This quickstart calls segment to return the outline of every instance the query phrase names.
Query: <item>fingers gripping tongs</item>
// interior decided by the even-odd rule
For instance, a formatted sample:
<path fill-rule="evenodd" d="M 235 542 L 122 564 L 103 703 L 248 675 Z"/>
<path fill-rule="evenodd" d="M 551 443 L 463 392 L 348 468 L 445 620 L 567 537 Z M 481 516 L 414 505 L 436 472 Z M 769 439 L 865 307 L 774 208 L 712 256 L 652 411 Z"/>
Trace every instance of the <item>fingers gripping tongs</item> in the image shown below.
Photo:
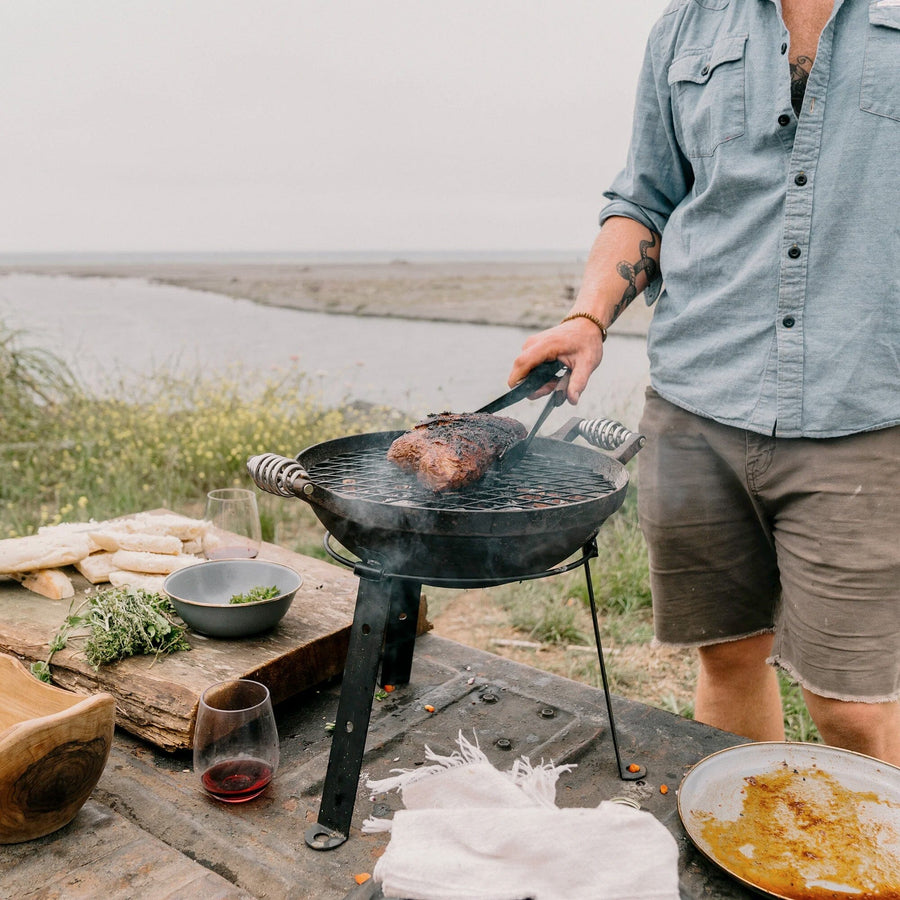
<path fill-rule="evenodd" d="M 566 366 L 556 361 L 550 361 L 538 365 L 522 381 L 509 391 L 476 411 L 482 413 L 493 413 L 503 409 L 528 396 L 551 381 L 556 381 L 555 386 L 537 420 L 525 438 L 512 446 L 500 457 L 496 464 L 500 471 L 505 472 L 520 462 L 527 452 L 535 436 L 552 410 L 561 405 L 565 401 L 570 371 Z"/>

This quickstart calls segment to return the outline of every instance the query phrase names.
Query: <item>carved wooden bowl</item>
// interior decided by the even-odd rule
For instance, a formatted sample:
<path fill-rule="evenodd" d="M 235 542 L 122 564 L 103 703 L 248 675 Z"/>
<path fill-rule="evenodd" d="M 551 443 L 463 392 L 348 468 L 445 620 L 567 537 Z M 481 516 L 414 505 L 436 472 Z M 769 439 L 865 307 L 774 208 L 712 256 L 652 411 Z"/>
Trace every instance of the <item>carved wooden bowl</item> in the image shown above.
<path fill-rule="evenodd" d="M 0 653 L 0 844 L 18 843 L 46 835 L 68 824 L 86 801 L 101 776 L 111 748 L 115 721 L 115 702 L 111 694 L 101 693 L 85 697 L 39 681 L 16 658 Z"/>

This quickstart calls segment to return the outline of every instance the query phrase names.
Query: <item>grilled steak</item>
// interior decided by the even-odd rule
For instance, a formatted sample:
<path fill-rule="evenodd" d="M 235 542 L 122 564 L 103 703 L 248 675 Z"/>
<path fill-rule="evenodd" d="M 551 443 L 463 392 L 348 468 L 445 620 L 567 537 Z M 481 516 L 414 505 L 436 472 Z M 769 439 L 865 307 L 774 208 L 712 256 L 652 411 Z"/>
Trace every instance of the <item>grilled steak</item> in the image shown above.
<path fill-rule="evenodd" d="M 510 447 L 525 437 L 527 432 L 523 425 L 514 419 L 483 413 L 459 414 L 444 412 L 423 420 L 410 431 L 396 439 L 389 448 L 387 458 L 404 470 L 415 475 L 420 483 L 433 491 L 438 492 L 464 487 L 481 479 L 496 460 Z"/>

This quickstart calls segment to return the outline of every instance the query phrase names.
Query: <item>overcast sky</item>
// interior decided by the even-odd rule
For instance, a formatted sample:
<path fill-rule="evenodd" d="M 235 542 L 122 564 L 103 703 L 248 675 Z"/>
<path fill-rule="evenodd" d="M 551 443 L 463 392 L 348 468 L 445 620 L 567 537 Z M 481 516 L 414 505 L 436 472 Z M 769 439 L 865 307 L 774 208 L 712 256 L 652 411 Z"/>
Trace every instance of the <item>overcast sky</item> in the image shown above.
<path fill-rule="evenodd" d="M 636 78 L 648 31 L 668 0 L 245 0 L 0 0 L 0 252 L 488 250 L 586 250 L 594 234 L 603 191 L 624 161 Z"/>

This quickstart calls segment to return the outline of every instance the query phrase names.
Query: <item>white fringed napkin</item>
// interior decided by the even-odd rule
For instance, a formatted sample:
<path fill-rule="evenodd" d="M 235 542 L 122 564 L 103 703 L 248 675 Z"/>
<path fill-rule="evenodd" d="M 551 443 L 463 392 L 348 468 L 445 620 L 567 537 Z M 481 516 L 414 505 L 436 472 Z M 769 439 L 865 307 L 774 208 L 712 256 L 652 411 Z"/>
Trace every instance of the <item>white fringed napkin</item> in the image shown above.
<path fill-rule="evenodd" d="M 399 789 L 406 809 L 396 811 L 392 821 L 367 818 L 363 831 L 391 830 L 390 842 L 372 874 L 386 896 L 418 900 L 667 900 L 679 900 L 677 844 L 669 831 L 650 814 L 617 803 L 603 802 L 596 808 L 556 808 L 555 794 L 557 778 L 573 766 L 533 765 L 524 757 L 517 760 L 509 771 L 503 773 L 492 767 L 478 746 L 459 734 L 459 750 L 450 756 L 439 756 L 426 747 L 426 756 L 434 765 L 412 770 L 397 770 L 397 776 L 366 785 L 377 794 Z"/>

